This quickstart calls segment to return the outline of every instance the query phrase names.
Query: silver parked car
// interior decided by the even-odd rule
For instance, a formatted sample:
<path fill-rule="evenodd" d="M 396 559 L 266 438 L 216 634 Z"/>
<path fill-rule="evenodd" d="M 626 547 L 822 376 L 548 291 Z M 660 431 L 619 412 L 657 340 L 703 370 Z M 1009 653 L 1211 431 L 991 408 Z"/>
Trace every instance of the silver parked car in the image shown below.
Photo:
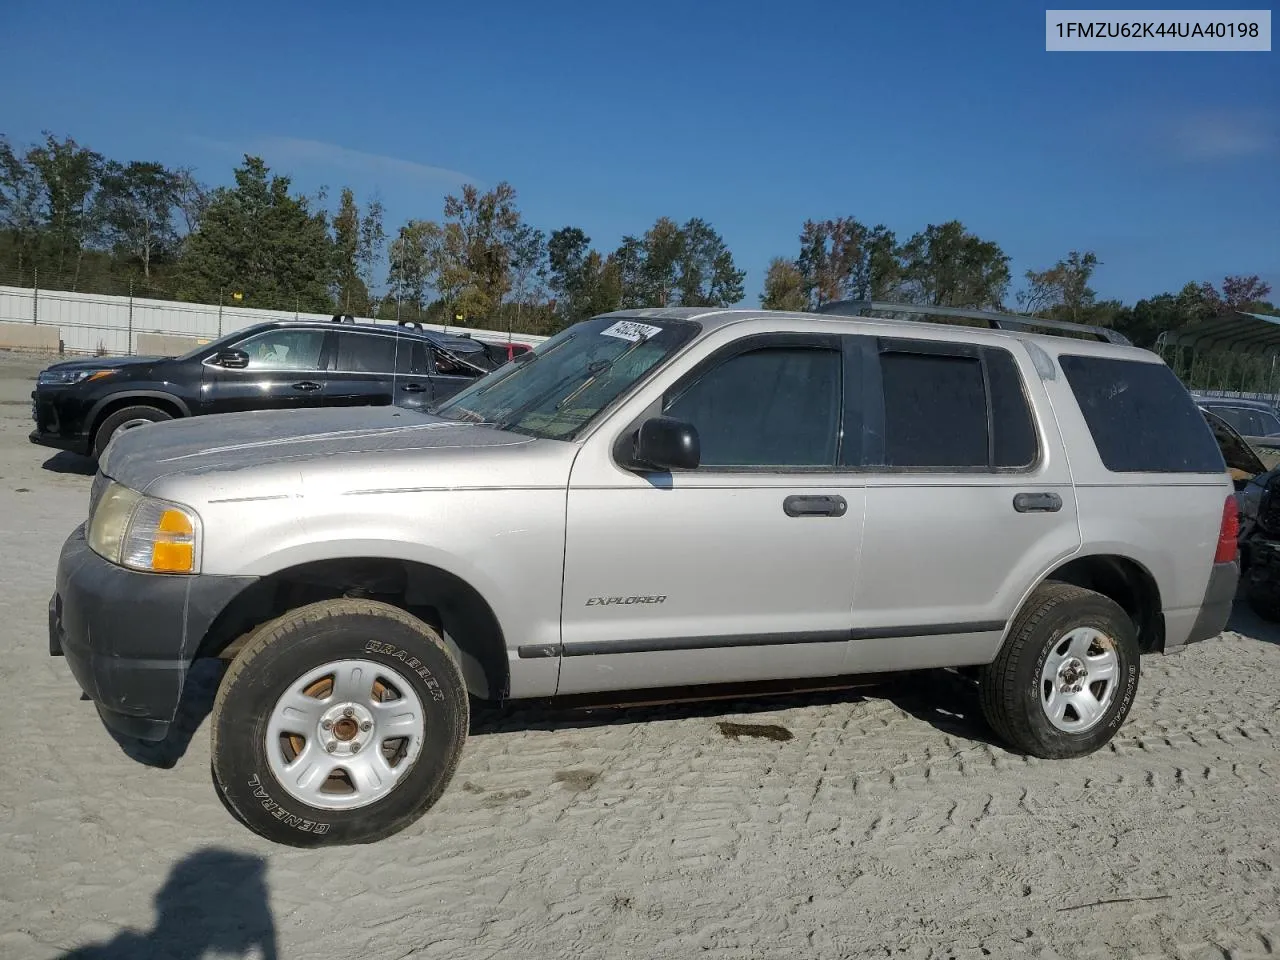
<path fill-rule="evenodd" d="M 1035 321 L 1050 334 L 1025 333 L 1026 319 L 956 311 L 965 325 L 919 322 L 920 308 L 845 302 L 815 314 L 688 308 L 616 312 L 574 325 L 426 412 L 386 407 L 243 413 L 142 426 L 110 444 L 93 485 L 88 520 L 65 542 L 50 608 L 50 642 L 117 734 L 155 740 L 166 736 L 195 657 L 230 659 L 211 715 L 214 778 L 232 809 L 258 834 L 295 846 L 363 842 L 393 834 L 424 814 L 447 786 L 467 737 L 470 696 L 499 700 L 951 667 L 976 675 L 987 721 L 1011 748 L 1048 759 L 1085 756 L 1112 738 L 1134 703 L 1143 654 L 1171 653 L 1224 628 L 1238 579 L 1235 499 L 1222 454 L 1193 399 L 1159 358 L 1106 331 Z"/>

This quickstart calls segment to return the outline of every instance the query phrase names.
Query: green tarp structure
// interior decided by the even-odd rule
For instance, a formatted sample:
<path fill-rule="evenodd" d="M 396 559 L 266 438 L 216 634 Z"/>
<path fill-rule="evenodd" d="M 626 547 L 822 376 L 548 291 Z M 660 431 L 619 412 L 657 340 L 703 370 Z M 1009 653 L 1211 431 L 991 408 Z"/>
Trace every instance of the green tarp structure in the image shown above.
<path fill-rule="evenodd" d="M 1280 373 L 1276 362 L 1280 352 L 1280 316 L 1234 311 L 1161 333 L 1154 348 L 1191 389 L 1210 389 L 1273 394 L 1280 385 Z"/>
<path fill-rule="evenodd" d="M 1275 316 L 1236 311 L 1160 334 L 1157 340 L 1158 349 L 1177 347 L 1198 351 L 1220 350 L 1249 353 L 1256 356 L 1280 349 L 1280 316 Z"/>

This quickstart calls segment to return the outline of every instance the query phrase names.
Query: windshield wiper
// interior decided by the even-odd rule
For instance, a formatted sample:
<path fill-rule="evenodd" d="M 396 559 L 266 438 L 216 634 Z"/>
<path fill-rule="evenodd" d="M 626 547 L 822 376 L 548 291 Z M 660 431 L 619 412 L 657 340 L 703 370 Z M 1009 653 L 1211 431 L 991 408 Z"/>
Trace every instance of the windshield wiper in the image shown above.
<path fill-rule="evenodd" d="M 501 376 L 494 378 L 494 381 L 478 389 L 473 395 L 477 397 L 486 393 L 501 383 L 505 382 L 522 371 L 530 367 L 541 358 L 553 352 L 574 339 L 576 334 L 567 337 L 559 344 L 541 353 L 534 351 L 518 356 L 528 358 L 523 360 L 518 357 L 514 362 L 514 369 Z"/>
<path fill-rule="evenodd" d="M 643 335 L 629 347 L 616 357 L 610 360 L 595 361 L 587 366 L 588 379 L 555 405 L 555 409 L 558 411 L 588 388 L 600 375 L 612 369 L 614 365 L 627 357 L 647 341 L 648 337 Z"/>
<path fill-rule="evenodd" d="M 564 385 L 583 373 L 581 371 L 576 371 L 559 379 L 547 389 L 528 402 L 513 410 L 493 424 L 498 429 L 504 429 L 508 428 L 527 413 L 541 405 L 548 397 L 552 396 Z"/>

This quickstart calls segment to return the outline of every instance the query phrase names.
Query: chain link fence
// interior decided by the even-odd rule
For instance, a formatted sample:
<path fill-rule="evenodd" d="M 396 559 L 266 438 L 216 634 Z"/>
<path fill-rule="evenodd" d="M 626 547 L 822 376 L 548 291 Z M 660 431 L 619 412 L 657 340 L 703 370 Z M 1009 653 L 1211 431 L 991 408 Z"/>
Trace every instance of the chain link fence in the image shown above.
<path fill-rule="evenodd" d="M 286 320 L 330 320 L 331 313 L 271 310 L 237 306 L 231 293 L 219 304 L 190 303 L 170 298 L 151 284 L 123 279 L 121 293 L 85 293 L 66 289 L 76 278 L 64 276 L 48 281 L 42 273 L 32 270 L 27 284 L 3 284 L 5 280 L 22 278 L 13 271 L 0 274 L 0 346 L 48 350 L 75 355 L 131 355 L 139 353 L 139 337 L 145 346 L 163 342 L 167 352 L 180 352 L 257 323 Z M 506 344 L 510 336 L 507 332 L 476 327 L 465 331 L 482 340 Z M 515 334 L 513 340 L 533 345 L 547 338 L 529 334 Z M 457 332 L 459 328 L 422 322 L 423 328 Z M 396 324 L 393 318 L 359 318 L 362 322 Z"/>

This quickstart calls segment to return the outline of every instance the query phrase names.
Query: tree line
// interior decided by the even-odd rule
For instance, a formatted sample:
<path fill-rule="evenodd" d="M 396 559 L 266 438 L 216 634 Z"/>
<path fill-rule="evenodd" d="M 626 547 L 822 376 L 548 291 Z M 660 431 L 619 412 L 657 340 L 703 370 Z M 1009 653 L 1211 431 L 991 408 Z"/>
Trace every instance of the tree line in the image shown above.
<path fill-rule="evenodd" d="M 310 196 L 295 192 L 290 176 L 272 171 L 260 157 L 246 155 L 227 186 L 209 187 L 188 168 L 173 169 L 152 161 L 115 161 L 73 140 L 46 133 L 42 141 L 22 149 L 0 135 L 0 282 L 103 293 L 120 293 L 281 309 L 481 325 L 545 335 L 587 316 L 625 307 L 733 305 L 744 300 L 744 277 L 723 237 L 705 219 L 660 217 L 645 232 L 626 235 L 615 249 L 599 249 L 581 227 L 569 225 L 548 232 L 523 218 L 515 189 L 506 181 L 484 192 L 471 184 L 445 198 L 439 217 L 410 219 L 388 233 L 383 205 L 375 196 L 359 201 L 352 187 L 342 187 L 334 207 L 325 188 Z M 901 241 L 890 228 L 845 216 L 802 224 L 794 257 L 771 260 L 759 302 L 770 309 L 806 310 L 846 298 L 1003 310 L 1114 327 L 1147 347 L 1159 334 L 1229 308 L 1278 313 L 1266 299 L 1271 289 L 1256 276 L 1228 276 L 1218 286 L 1201 281 L 1130 304 L 1099 299 L 1089 283 L 1101 262 L 1093 251 L 1072 251 L 1050 267 L 1027 271 L 1010 304 L 1010 258 L 996 242 L 977 236 L 957 220 L 931 224 Z"/>

